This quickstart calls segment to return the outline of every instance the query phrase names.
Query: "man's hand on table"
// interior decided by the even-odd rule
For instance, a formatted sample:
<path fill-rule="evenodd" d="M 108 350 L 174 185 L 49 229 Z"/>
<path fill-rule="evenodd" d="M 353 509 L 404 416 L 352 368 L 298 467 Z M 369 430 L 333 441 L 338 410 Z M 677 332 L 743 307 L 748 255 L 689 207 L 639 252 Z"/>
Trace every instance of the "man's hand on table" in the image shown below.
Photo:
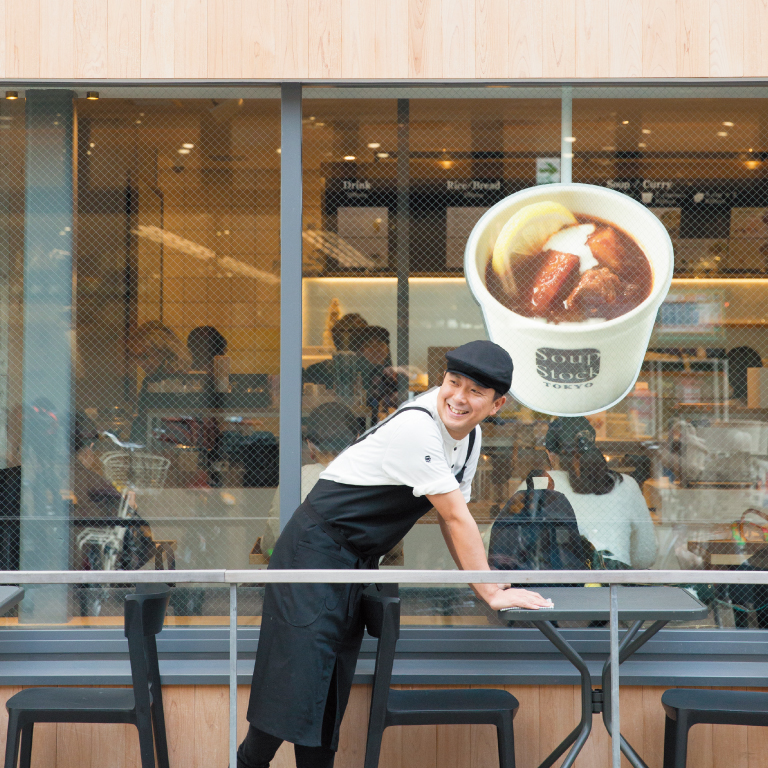
<path fill-rule="evenodd" d="M 552 601 L 541 596 L 539 593 L 524 589 L 504 588 L 499 588 L 496 592 L 491 595 L 487 600 L 489 607 L 494 610 L 499 610 L 507 608 L 519 608 L 536 610 L 540 608 L 549 608 L 553 607 Z"/>

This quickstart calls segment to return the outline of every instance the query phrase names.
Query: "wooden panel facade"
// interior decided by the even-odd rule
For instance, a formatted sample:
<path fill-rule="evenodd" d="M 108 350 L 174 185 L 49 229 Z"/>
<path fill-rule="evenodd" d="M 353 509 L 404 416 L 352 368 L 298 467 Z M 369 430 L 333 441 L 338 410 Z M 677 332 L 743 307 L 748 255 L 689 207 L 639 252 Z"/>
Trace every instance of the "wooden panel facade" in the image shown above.
<path fill-rule="evenodd" d="M 371 0 L 157 0 L 0 0 L 0 16 L 4 31 L 0 38 L 0 78 L 159 78 L 440 79 L 696 77 L 768 76 L 768 0 L 388 0 L 384 3 Z"/>
<path fill-rule="evenodd" d="M 225 767 L 228 756 L 228 689 L 224 686 L 168 686 L 163 689 L 171 765 L 198 768 Z M 381 768 L 498 768 L 495 729 L 490 726 L 422 726 L 386 730 L 380 764 Z M 46 724 L 35 727 L 32 768 L 139 768 L 138 737 L 133 726 Z M 518 766 L 538 765 L 578 721 L 580 689 L 575 686 L 507 686 L 522 704 L 515 722 L 516 755 Z M 768 730 L 762 728 L 698 725 L 690 731 L 689 764 L 698 768 L 757 768 L 764 766 L 768 740 Z M 660 703 L 662 687 L 625 687 L 621 693 L 623 733 L 640 752 L 651 768 L 662 768 L 664 715 Z M 363 764 L 370 686 L 354 686 L 343 726 L 336 768 L 358 768 Z M 610 738 L 600 719 L 596 718 L 592 735 L 576 763 L 576 768 L 608 768 L 610 764 Z M 243 685 L 238 690 L 239 738 L 244 736 L 248 725 L 244 719 L 249 689 Z M 283 745 L 272 764 L 274 768 L 295 768 L 291 745 Z M 4 751 L 7 722 L 4 706 L 0 722 L 0 750 Z M 0 687 L 0 705 L 20 689 L 12 687 Z"/>

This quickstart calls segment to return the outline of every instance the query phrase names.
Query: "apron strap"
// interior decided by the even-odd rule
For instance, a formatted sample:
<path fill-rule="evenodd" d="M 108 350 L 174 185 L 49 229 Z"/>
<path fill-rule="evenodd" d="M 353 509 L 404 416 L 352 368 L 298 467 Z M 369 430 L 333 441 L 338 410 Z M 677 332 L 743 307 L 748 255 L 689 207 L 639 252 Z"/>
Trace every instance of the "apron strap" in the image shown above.
<path fill-rule="evenodd" d="M 433 419 L 432 413 L 428 409 L 418 406 L 410 406 L 399 409 L 382 421 L 365 432 L 350 445 L 349 447 L 356 445 L 374 433 L 383 426 L 388 423 L 397 416 L 407 411 L 421 411 L 428 414 Z"/>
<path fill-rule="evenodd" d="M 466 456 L 464 463 L 460 470 L 455 476 L 457 482 L 461 483 L 469 460 L 472 453 L 475 441 L 477 426 L 470 432 Z"/>

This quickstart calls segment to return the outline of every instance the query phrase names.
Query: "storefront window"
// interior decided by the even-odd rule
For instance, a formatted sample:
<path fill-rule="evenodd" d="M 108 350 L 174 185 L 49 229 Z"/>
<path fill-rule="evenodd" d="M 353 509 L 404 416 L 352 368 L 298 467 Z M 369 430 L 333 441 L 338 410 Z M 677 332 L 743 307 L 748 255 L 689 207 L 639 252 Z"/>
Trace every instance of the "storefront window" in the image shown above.
<path fill-rule="evenodd" d="M 487 334 L 485 319 L 464 278 L 464 249 L 474 226 L 491 206 L 515 192 L 570 181 L 610 188 L 629 197 L 664 224 L 674 250 L 674 277 L 659 310 L 636 383 L 618 403 L 588 417 L 600 461 L 558 454 L 547 440 L 553 417 L 513 399 L 482 425 L 483 443 L 469 506 L 494 566 L 553 568 L 570 566 L 764 570 L 768 531 L 768 400 L 761 371 L 768 352 L 764 315 L 768 288 L 768 145 L 761 88 L 535 87 L 303 89 L 302 497 L 343 447 L 398 408 L 442 383 L 445 351 Z M 0 102 L 0 430 L 0 567 L 4 569 L 265 568 L 280 531 L 279 497 L 281 117 L 278 89 L 147 89 L 105 91 L 93 102 L 65 89 L 29 89 L 24 100 Z M 120 623 L 120 587 L 31 588 L 17 621 L 47 625 Z M 483 625 L 494 619 L 465 587 L 403 585 L 404 624 Z M 505 526 L 518 511 L 528 479 L 540 490 L 546 471 L 570 501 L 569 525 L 528 539 L 510 537 Z M 759 587 L 696 589 L 711 609 L 705 627 L 768 627 L 768 592 Z M 384 568 L 455 568 L 432 510 L 381 560 Z M 171 623 L 221 623 L 228 612 L 226 591 L 203 585 L 175 589 Z M 241 620 L 259 622 L 261 590 L 241 589 Z M 599 492 L 600 478 L 633 500 Z"/>
<path fill-rule="evenodd" d="M 381 421 L 400 404 L 441 384 L 445 351 L 471 340 L 486 337 L 482 314 L 463 277 L 464 247 L 472 228 L 486 210 L 508 194 L 536 184 L 537 175 L 551 178 L 550 168 L 559 169 L 560 115 L 559 90 L 539 89 L 528 98 L 507 98 L 509 89 L 483 88 L 462 92 L 411 89 L 378 99 L 376 90 L 306 89 L 304 105 L 304 412 L 311 431 L 302 479 L 305 493 L 330 457 L 319 453 L 310 439 L 323 428 L 344 443 L 334 426 L 335 403 L 347 409 L 353 433 L 359 433 Z M 535 425 L 529 414 L 520 430 L 526 434 L 516 441 L 508 424 L 519 421 L 514 404 L 493 424 L 484 425 L 484 447 L 470 508 L 487 543 L 495 514 L 509 497 L 513 451 L 518 451 L 518 465 L 535 466 Z M 445 586 L 427 588 L 404 585 L 404 623 L 458 624 L 486 622 L 486 615 L 468 588 Z M 383 560 L 384 567 L 455 568 L 441 534 L 435 511 L 429 512 Z"/>
<path fill-rule="evenodd" d="M 21 107 L 2 107 L 0 136 L 3 146 L 2 221 L 2 329 L 4 410 L 8 415 L 8 467 L 18 466 L 19 449 L 11 436 L 19 394 L 5 383 L 19 365 L 7 356 L 18 298 L 12 273 L 21 251 L 26 255 L 25 349 L 35 351 L 35 360 L 26 359 L 23 428 L 24 492 L 12 515 L 17 521 L 5 568 L 131 569 L 145 567 L 171 570 L 249 566 L 278 484 L 280 251 L 279 246 L 280 103 L 278 90 L 172 92 L 129 89 L 91 102 L 64 91 L 61 105 L 29 91 Z M 69 589 L 42 588 L 21 608 L 20 621 L 50 624 L 122 624 L 122 589 L 87 584 Z M 169 622 L 209 622 L 228 613 L 227 591 L 201 585 L 174 589 Z M 35 210 L 29 174 L 46 172 L 50 188 L 36 200 L 55 200 L 57 182 L 69 199 L 69 220 L 56 223 L 57 233 L 32 231 L 31 223 L 53 224 L 51 208 Z M 67 263 L 67 298 L 54 293 L 50 265 L 41 269 L 29 257 Z M 42 237 L 58 235 L 72 246 L 55 251 Z M 42 334 L 53 352 L 46 357 L 37 341 Z M 57 332 L 65 348 L 64 358 L 57 357 Z M 55 133 L 69 119 L 70 135 Z M 19 221 L 26 224 L 25 237 L 19 237 Z M 59 467 L 59 448 L 68 462 Z M 26 148 L 22 127 L 27 114 Z"/>

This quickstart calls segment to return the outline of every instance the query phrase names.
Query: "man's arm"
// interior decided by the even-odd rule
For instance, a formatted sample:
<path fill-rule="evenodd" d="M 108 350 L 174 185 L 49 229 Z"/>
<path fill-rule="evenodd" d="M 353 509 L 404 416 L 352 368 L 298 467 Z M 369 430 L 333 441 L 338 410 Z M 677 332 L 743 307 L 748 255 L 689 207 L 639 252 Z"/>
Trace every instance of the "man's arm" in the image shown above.
<path fill-rule="evenodd" d="M 457 489 L 448 493 L 426 496 L 437 511 L 442 533 L 453 559 L 461 570 L 476 570 L 490 571 L 479 530 L 469 511 L 461 491 Z M 471 584 L 472 590 L 494 610 L 510 607 L 532 608 L 549 607 L 551 602 L 537 593 L 522 589 L 506 589 L 494 584 Z"/>

